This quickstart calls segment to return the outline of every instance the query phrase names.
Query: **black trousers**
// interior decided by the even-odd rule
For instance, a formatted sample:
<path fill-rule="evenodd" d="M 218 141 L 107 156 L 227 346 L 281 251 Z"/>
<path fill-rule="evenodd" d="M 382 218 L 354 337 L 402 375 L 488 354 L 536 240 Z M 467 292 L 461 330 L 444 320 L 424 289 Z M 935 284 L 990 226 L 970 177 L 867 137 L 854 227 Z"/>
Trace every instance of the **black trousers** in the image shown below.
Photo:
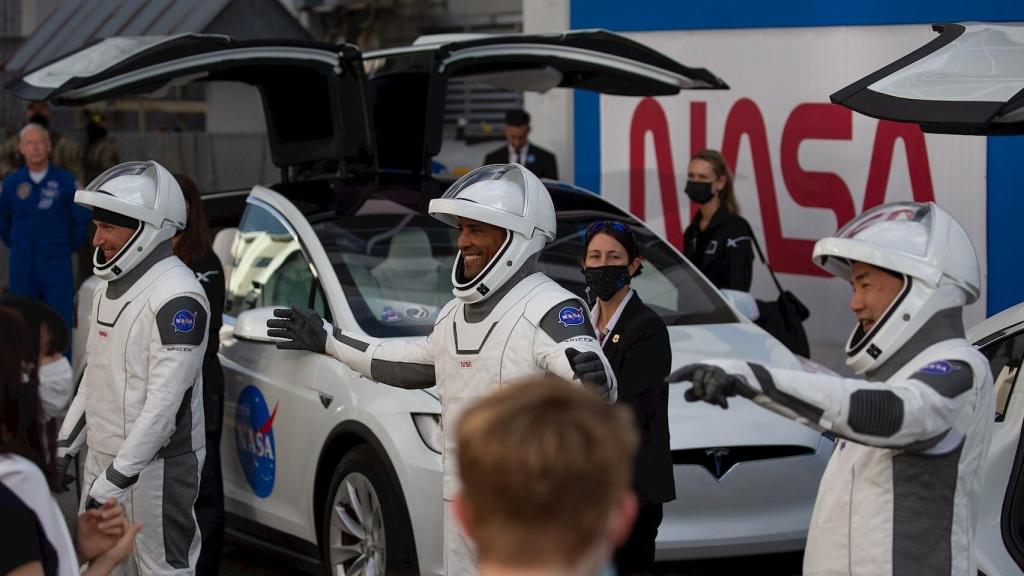
<path fill-rule="evenodd" d="M 655 554 L 655 542 L 659 527 L 663 518 L 663 503 L 655 504 L 640 504 L 638 516 L 628 539 L 616 552 L 614 558 L 617 572 L 619 576 L 643 575 L 651 572 L 653 567 Z"/>
<path fill-rule="evenodd" d="M 225 519 L 220 447 L 223 416 L 223 375 L 219 361 L 215 358 L 205 357 L 203 366 L 204 388 L 204 404 L 206 431 L 206 456 L 200 479 L 199 490 L 195 505 L 195 511 L 202 539 L 201 548 L 196 570 L 197 576 L 215 576 L 219 574 L 223 547 Z"/>

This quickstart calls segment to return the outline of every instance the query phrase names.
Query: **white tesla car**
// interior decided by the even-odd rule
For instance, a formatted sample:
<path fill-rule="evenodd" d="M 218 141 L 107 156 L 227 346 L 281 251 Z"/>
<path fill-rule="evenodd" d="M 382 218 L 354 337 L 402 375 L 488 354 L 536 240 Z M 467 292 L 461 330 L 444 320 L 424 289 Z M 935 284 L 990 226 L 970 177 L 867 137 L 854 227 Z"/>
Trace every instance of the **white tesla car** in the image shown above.
<path fill-rule="evenodd" d="M 685 88 L 725 88 L 725 84 L 705 70 L 686 67 L 642 45 L 605 31 L 576 31 L 562 34 L 433 38 L 405 48 L 361 55 L 355 47 L 189 35 L 166 38 L 111 38 L 27 75 L 10 88 L 22 96 L 75 105 L 159 87 L 170 81 L 234 81 L 257 85 L 263 98 L 272 156 L 282 171 L 281 183 L 209 196 L 204 202 L 212 224 L 225 229 L 217 236 L 228 282 L 220 351 L 226 379 L 225 431 L 221 445 L 229 529 L 280 551 L 327 565 L 333 573 L 441 572 L 440 405 L 433 391 L 405 391 L 370 382 L 326 356 L 279 350 L 267 339 L 265 324 L 275 306 L 299 305 L 314 308 L 339 327 L 378 337 L 411 338 L 428 333 L 438 308 L 451 298 L 450 271 L 457 253 L 454 231 L 424 213 L 430 199 L 439 196 L 453 180 L 430 177 L 429 159 L 439 152 L 446 82 L 466 78 L 499 86 L 575 87 L 622 95 L 669 95 Z M 667 505 L 657 544 L 659 559 L 699 558 L 795 550 L 802 548 L 818 482 L 832 450 L 832 439 L 738 399 L 727 412 L 708 405 L 685 403 L 681 388 L 671 389 L 669 418 L 677 500 Z M 710 357 L 733 357 L 791 369 L 822 369 L 794 355 L 747 319 L 670 245 L 620 209 L 588 191 L 548 181 L 558 216 L 558 236 L 541 255 L 542 269 L 574 292 L 584 292 L 579 263 L 585 226 L 597 219 L 616 218 L 633 224 L 647 262 L 634 287 L 669 325 L 675 367 Z M 79 294 L 80 319 L 86 320 L 89 291 Z"/>

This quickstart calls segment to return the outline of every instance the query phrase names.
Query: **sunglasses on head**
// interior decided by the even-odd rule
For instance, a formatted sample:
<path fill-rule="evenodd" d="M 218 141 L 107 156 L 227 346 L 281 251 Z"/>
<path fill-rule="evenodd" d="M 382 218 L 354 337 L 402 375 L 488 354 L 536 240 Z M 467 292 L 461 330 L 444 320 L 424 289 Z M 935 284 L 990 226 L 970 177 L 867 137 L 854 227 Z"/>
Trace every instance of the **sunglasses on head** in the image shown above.
<path fill-rule="evenodd" d="M 611 229 L 621 233 L 632 236 L 632 232 L 628 226 L 620 221 L 610 220 L 599 220 L 592 223 L 586 228 L 586 234 L 591 235 L 605 229 Z"/>

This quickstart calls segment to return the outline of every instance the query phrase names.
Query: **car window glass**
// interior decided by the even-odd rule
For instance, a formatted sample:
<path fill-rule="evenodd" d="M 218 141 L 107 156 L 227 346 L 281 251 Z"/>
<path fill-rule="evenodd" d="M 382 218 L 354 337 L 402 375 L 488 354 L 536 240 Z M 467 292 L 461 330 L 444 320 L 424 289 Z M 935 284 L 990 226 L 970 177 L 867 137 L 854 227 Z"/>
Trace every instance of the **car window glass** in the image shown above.
<path fill-rule="evenodd" d="M 313 228 L 326 252 L 360 328 L 372 336 L 381 337 L 426 335 L 431 331 L 438 310 L 452 298 L 451 271 L 458 252 L 456 230 L 425 214 L 415 212 L 397 203 L 379 201 L 363 213 L 336 216 L 313 223 Z M 567 289 L 585 299 L 585 281 L 580 267 L 586 226 L 595 220 L 613 218 L 627 221 L 635 231 L 645 259 L 643 273 L 632 282 L 638 294 L 670 325 L 728 323 L 738 320 L 715 289 L 702 279 L 689 262 L 657 236 L 630 217 L 606 202 L 588 194 L 554 193 L 553 197 L 559 222 L 556 239 L 545 248 L 540 259 L 540 269 Z"/>
<path fill-rule="evenodd" d="M 298 240 L 276 216 L 261 206 L 249 204 L 238 227 L 231 253 L 233 270 L 228 287 L 225 308 L 227 313 L 234 316 L 254 308 L 274 306 L 287 306 L 314 307 L 322 316 L 329 317 L 322 293 L 302 252 Z"/>
<path fill-rule="evenodd" d="M 1005 417 L 1006 410 L 1013 392 L 1024 353 L 1024 331 L 1012 336 L 1000 339 L 981 348 L 981 352 L 989 360 L 995 386 L 996 404 L 996 422 L 1002 421 Z"/>

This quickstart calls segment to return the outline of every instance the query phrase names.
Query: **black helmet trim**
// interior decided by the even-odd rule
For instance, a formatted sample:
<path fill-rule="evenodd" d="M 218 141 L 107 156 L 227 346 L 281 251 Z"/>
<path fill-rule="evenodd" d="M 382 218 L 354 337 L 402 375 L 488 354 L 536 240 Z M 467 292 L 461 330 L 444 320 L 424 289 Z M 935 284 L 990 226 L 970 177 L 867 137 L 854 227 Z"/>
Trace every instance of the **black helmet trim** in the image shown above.
<path fill-rule="evenodd" d="M 511 230 L 505 229 L 506 233 L 506 238 L 500 250 L 495 254 L 487 265 L 475 278 L 464 284 L 457 286 L 465 291 L 473 288 L 484 279 L 491 270 L 501 261 L 511 245 L 514 236 Z M 456 272 L 458 277 L 464 277 L 463 260 L 462 253 L 460 249 L 456 267 Z M 481 294 L 485 296 L 489 288 L 481 286 L 482 291 Z"/>
<path fill-rule="evenodd" d="M 857 342 L 853 348 L 848 348 L 847 355 L 851 356 L 860 352 L 864 347 L 870 343 L 874 335 L 879 332 L 910 292 L 913 282 L 913 277 L 905 274 L 900 274 L 904 281 L 904 285 L 900 293 L 895 300 L 891 303 L 881 319 L 872 328 L 867 334 L 863 334 L 863 329 L 860 323 L 858 322 L 850 339 L 850 344 Z M 856 339 L 858 334 L 860 334 L 860 338 Z"/>
<path fill-rule="evenodd" d="M 129 253 L 129 250 L 139 237 L 144 229 L 142 221 L 135 221 L 139 224 L 136 230 L 128 241 L 110 261 L 99 264 L 99 260 L 103 255 L 101 248 L 97 247 L 94 256 L 94 267 L 98 270 L 105 270 L 112 267 L 123 255 Z M 120 276 L 120 272 L 115 269 L 115 275 Z"/>

